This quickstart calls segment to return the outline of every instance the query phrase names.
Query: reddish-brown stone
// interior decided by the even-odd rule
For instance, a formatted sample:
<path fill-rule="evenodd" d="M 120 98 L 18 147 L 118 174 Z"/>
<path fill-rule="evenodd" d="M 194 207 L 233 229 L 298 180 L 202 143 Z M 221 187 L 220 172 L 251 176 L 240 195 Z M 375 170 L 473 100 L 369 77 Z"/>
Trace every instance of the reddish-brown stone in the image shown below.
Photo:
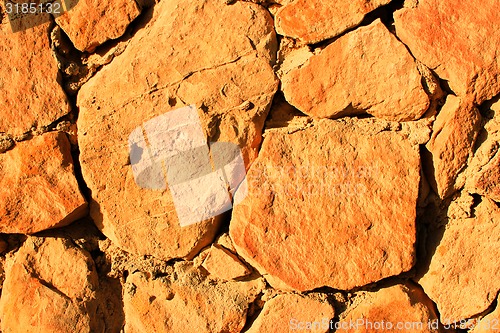
<path fill-rule="evenodd" d="M 50 132 L 26 141 L 17 143 L 15 147 L 0 156 L 0 232 L 9 233 L 25 233 L 30 234 L 47 229 L 67 225 L 87 214 L 87 204 L 79 189 L 74 173 L 70 144 L 65 134 L 60 132 Z"/>
<path fill-rule="evenodd" d="M 446 80 L 453 91 L 460 96 L 471 95 L 475 103 L 479 104 L 500 93 L 500 59 L 497 54 L 500 47 L 500 12 L 497 0 L 465 1 L 454 2 L 435 0 L 408 1 L 408 6 L 396 12 L 394 16 L 397 35 L 405 45 L 407 45 L 415 58 L 421 61 L 428 67 L 434 70 L 440 78 Z"/>
<path fill-rule="evenodd" d="M 334 118 L 367 113 L 376 117 L 399 121 L 415 120 L 420 118 L 426 111 L 429 105 L 429 98 L 422 85 L 422 77 L 418 70 L 414 60 L 403 45 L 394 37 L 379 20 L 369 26 L 360 28 L 341 37 L 316 54 L 307 58 L 301 53 L 289 57 L 297 56 L 306 61 L 302 64 L 298 63 L 296 68 L 286 69 L 282 79 L 282 89 L 288 102 L 310 116 Z M 285 59 L 293 64 L 293 60 Z"/>
<path fill-rule="evenodd" d="M 51 24 L 47 22 L 24 31 L 13 33 L 6 19 L 0 22 L 0 132 L 17 135 L 49 125 L 69 112 L 69 104 L 62 88 L 59 83 L 59 76 L 57 64 L 50 48 L 49 34 Z"/>
<path fill-rule="evenodd" d="M 279 34 L 290 37 L 297 38 L 306 43 L 316 43 L 329 38 L 332 38 L 358 25 L 363 19 L 366 14 L 377 8 L 390 2 L 390 0 L 364 0 L 344 1 L 298 0 L 285 5 L 279 9 L 276 15 L 276 29 Z"/>
<path fill-rule="evenodd" d="M 241 203 L 235 206 L 229 231 L 239 255 L 263 273 L 274 287 L 298 289 L 302 291 L 327 286 L 339 289 L 350 289 L 410 270 L 414 261 L 415 224 L 420 168 L 418 145 L 413 144 L 395 131 L 377 129 L 377 122 L 372 120 L 346 120 L 342 121 L 322 120 L 305 129 L 290 134 L 284 129 L 270 131 L 265 138 L 259 157 L 247 173 L 248 194 Z"/>

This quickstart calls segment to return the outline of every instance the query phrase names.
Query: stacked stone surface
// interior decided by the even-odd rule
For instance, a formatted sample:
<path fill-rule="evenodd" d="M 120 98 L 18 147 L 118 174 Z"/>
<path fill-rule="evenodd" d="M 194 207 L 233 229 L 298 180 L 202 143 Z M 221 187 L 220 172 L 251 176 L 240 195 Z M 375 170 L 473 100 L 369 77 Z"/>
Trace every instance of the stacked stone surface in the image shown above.
<path fill-rule="evenodd" d="M 497 0 L 445 2 L 434 0 L 379 1 L 231 0 L 118 0 L 108 1 L 73 0 L 60 2 L 0 2 L 0 332 L 296 332 L 377 332 L 397 330 L 407 332 L 499 332 L 499 316 L 500 192 L 500 6 Z M 48 11 L 60 3 L 62 12 Z"/>

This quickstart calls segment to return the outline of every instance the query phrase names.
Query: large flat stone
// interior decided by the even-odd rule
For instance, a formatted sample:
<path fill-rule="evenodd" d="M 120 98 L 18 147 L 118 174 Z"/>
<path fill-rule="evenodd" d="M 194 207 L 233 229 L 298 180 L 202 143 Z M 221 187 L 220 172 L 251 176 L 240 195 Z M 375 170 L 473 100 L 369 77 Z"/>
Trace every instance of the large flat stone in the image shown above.
<path fill-rule="evenodd" d="M 374 120 L 346 120 L 341 121 L 323 120 L 314 123 L 312 127 L 288 134 L 286 129 L 270 131 L 267 135 L 258 158 L 247 174 L 248 194 L 241 203 L 235 206 L 229 231 L 239 255 L 263 273 L 274 287 L 291 288 L 303 291 L 326 286 L 338 289 L 352 289 L 409 270 L 414 262 L 415 228 L 416 208 L 420 175 L 418 145 Z"/>
<path fill-rule="evenodd" d="M 229 6 L 216 0 L 187 2 L 175 0 L 162 2 L 155 6 L 152 20 L 134 36 L 124 52 L 101 70 L 81 88 L 77 102 L 80 108 L 79 124 L 82 173 L 92 193 L 91 215 L 105 235 L 122 248 L 132 253 L 152 255 L 166 260 L 178 257 L 192 258 L 199 250 L 211 242 L 219 226 L 219 215 L 209 215 L 198 223 L 182 226 L 181 213 L 177 205 L 178 194 L 187 195 L 189 191 L 183 192 L 171 190 L 174 183 L 169 179 L 165 182 L 160 160 L 157 174 L 146 174 L 140 182 L 134 173 L 139 165 L 136 160 L 142 156 L 140 146 L 128 143 L 131 135 L 142 138 L 145 132 L 161 132 L 165 120 L 185 105 L 194 105 L 193 119 L 197 118 L 191 144 L 202 151 L 210 151 L 206 141 L 228 142 L 240 150 L 246 165 L 256 157 L 261 139 L 262 127 L 278 83 L 271 66 L 276 50 L 276 40 L 270 15 L 260 6 L 242 1 Z M 183 173 L 183 181 L 199 179 L 193 175 L 209 167 L 211 162 L 201 163 L 199 159 L 187 157 L 186 164 L 179 164 L 176 172 Z M 171 142 L 152 142 L 145 140 L 143 146 L 163 153 L 171 147 Z M 210 185 L 192 185 L 189 190 L 195 194 L 210 190 Z M 190 201 L 182 200 L 187 211 L 197 205 Z M 189 133 L 180 131 L 179 142 Z M 136 150 L 138 156 L 131 156 L 131 146 Z M 224 34 L 206 33 L 208 31 L 224 31 Z M 208 211 L 215 209 L 215 207 L 200 207 Z M 154 188 L 147 188 L 150 182 Z"/>
<path fill-rule="evenodd" d="M 71 7 L 71 10 L 65 12 L 56 19 L 57 24 L 63 29 L 78 50 L 82 51 L 91 52 L 98 46 L 111 39 L 115 39 L 122 36 L 131 21 L 137 17 L 140 13 L 139 7 L 135 1 L 130 0 L 97 1 L 93 0 L 69 0 L 66 5 Z"/>

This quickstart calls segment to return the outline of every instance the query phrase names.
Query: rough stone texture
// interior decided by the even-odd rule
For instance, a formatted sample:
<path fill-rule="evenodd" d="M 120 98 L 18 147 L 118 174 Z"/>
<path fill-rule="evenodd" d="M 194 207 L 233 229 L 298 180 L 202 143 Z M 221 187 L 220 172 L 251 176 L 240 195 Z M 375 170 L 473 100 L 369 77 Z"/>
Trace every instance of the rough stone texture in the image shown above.
<path fill-rule="evenodd" d="M 48 37 L 50 26 L 48 22 L 18 33 L 13 33 L 9 24 L 4 19 L 0 24 L 0 132 L 8 133 L 14 135 L 19 135 L 28 131 L 33 128 L 40 128 L 48 125 L 69 112 L 69 105 L 66 97 L 59 83 L 59 75 L 56 61 L 52 56 Z"/>
<path fill-rule="evenodd" d="M 83 86 L 77 99 L 80 107 L 79 128 L 79 140 L 83 175 L 92 192 L 91 215 L 103 232 L 114 242 L 130 252 L 151 255 L 165 259 L 180 257 L 191 258 L 212 240 L 218 227 L 218 218 L 180 228 L 170 191 L 156 191 L 140 188 L 134 181 L 128 155 L 128 138 L 131 132 L 145 121 L 186 104 L 196 104 L 206 134 L 210 141 L 232 142 L 239 145 L 247 162 L 255 158 L 261 138 L 261 131 L 272 98 L 277 88 L 277 81 L 270 65 L 276 50 L 276 42 L 270 15 L 259 6 L 243 2 L 228 6 L 220 2 L 199 0 L 194 2 L 176 1 L 164 1 L 155 6 L 152 21 L 135 35 L 125 51 Z M 217 29 L 225 34 L 206 34 Z M 102 173 L 104 165 L 108 172 Z"/>
<path fill-rule="evenodd" d="M 435 332 L 441 332 L 438 325 L 438 318 L 433 304 L 420 288 L 410 284 L 406 285 L 399 284 L 391 287 L 383 288 L 374 292 L 360 292 L 346 311 L 340 314 L 339 325 L 344 325 L 354 322 L 361 324 L 354 328 L 341 326 L 335 332 L 361 332 L 365 333 L 374 332 L 384 332 L 397 331 L 410 333 Z M 416 325 L 414 326 L 405 326 L 403 325 Z"/>
<path fill-rule="evenodd" d="M 500 218 L 500 208 L 491 200 L 484 198 L 475 209 L 475 216 L 471 218 L 455 219 L 450 219 L 430 263 L 429 269 L 419 281 L 426 293 L 437 305 L 443 323 L 453 323 L 473 316 L 482 312 L 488 308 L 495 299 L 500 287 L 500 268 L 496 263 L 500 254 L 500 226 L 498 222 Z"/>
<path fill-rule="evenodd" d="M 419 119 L 429 107 L 429 98 L 422 85 L 422 78 L 413 59 L 406 49 L 387 29 L 378 19 L 368 27 L 362 27 L 341 37 L 326 47 L 316 55 L 312 55 L 303 65 L 289 71 L 282 76 L 282 89 L 288 102 L 306 114 L 318 117 L 337 117 L 367 113 L 377 117 L 393 120 L 402 121 Z"/>
<path fill-rule="evenodd" d="M 73 170 L 73 163 L 68 140 L 64 133 L 56 132 L 50 132 L 30 140 L 16 144 L 15 148 L 0 155 L 0 232 L 9 233 L 22 233 L 31 234 L 45 229 L 63 226 L 68 224 L 83 216 L 87 213 L 87 204 L 80 191 Z"/>
<path fill-rule="evenodd" d="M 170 275 L 154 279 L 148 278 L 146 274 L 138 272 L 133 274 L 127 278 L 124 295 L 125 323 L 125 332 L 182 332 L 188 330 L 194 332 L 206 333 L 219 332 L 240 332 L 245 325 L 247 311 L 250 303 L 254 301 L 265 285 L 261 278 L 243 282 L 229 282 L 218 284 L 209 281 L 201 272 L 189 263 L 178 263 Z"/>
<path fill-rule="evenodd" d="M 140 13 L 137 3 L 133 0 L 95 1 L 97 0 L 70 0 L 69 3 L 72 8 L 56 19 L 57 24 L 63 29 L 78 50 L 83 51 L 91 52 L 98 46 L 110 39 L 115 39 L 122 36 L 130 22 L 136 18 Z"/>
<path fill-rule="evenodd" d="M 497 304 L 497 306 L 494 311 L 485 316 L 478 321 L 474 323 L 469 332 L 474 333 L 483 333 L 500 332 L 500 308 Z M 498 304 L 498 298 L 496 303 Z"/>
<path fill-rule="evenodd" d="M 89 305 L 95 297 L 94 292 L 98 285 L 98 279 L 94 264 L 89 254 L 83 250 L 75 247 L 67 240 L 52 238 L 29 238 L 23 247 L 16 254 L 6 269 L 6 276 L 2 291 L 0 302 L 1 330 L 6 333 L 15 332 L 94 332 L 102 330 L 103 323 L 94 321 L 89 312 Z"/>
<path fill-rule="evenodd" d="M 228 250 L 221 246 L 217 245 L 212 245 L 207 257 L 205 259 L 203 263 L 203 267 L 211 274 L 218 278 L 225 280 L 232 280 L 246 276 L 250 274 L 251 272 L 238 258 L 235 254 L 232 253 Z"/>
<path fill-rule="evenodd" d="M 306 296 L 291 294 L 279 295 L 266 302 L 260 314 L 247 332 L 252 333 L 268 332 L 281 333 L 297 331 L 304 331 L 318 333 L 325 333 L 329 332 L 329 321 L 334 317 L 335 313 L 333 307 L 328 302 L 321 298 L 321 294 L 313 294 Z M 314 322 L 322 324 L 313 324 Z"/>
<path fill-rule="evenodd" d="M 373 1 L 367 0 L 345 1 L 328 1 L 314 0 L 310 1 L 304 0 L 296 0 L 282 7 L 277 11 L 276 18 L 276 29 L 278 34 L 290 37 L 297 38 L 306 43 L 316 43 L 339 35 L 347 30 L 357 26 L 363 19 L 366 14 L 377 8 L 390 2 L 390 0 L 377 0 Z"/>
<path fill-rule="evenodd" d="M 446 197 L 452 194 L 456 190 L 464 185 L 463 182 L 456 182 L 458 175 L 465 167 L 470 156 L 472 155 L 474 143 L 476 139 L 478 131 L 481 125 L 481 117 L 476 107 L 474 107 L 471 101 L 462 100 L 458 97 L 448 95 L 446 102 L 436 118 L 433 127 L 433 132 L 430 140 L 426 146 L 432 156 L 431 177 L 432 181 L 431 184 L 436 192 L 442 197 Z"/>
<path fill-rule="evenodd" d="M 284 130 L 271 131 L 267 134 L 258 158 L 247 174 L 248 196 L 234 208 L 230 229 L 230 234 L 240 255 L 262 273 L 269 274 L 268 279 L 274 287 L 293 288 L 303 291 L 325 286 L 341 289 L 349 289 L 409 270 L 414 260 L 415 226 L 416 208 L 420 170 L 418 148 L 396 132 L 383 127 L 378 129 L 375 121 L 341 121 L 321 120 L 308 129 L 289 134 Z"/>
<path fill-rule="evenodd" d="M 490 113 L 487 117 L 490 117 L 485 125 L 483 130 L 477 140 L 480 144 L 479 148 L 474 152 L 474 156 L 467 169 L 466 184 L 468 190 L 472 193 L 478 193 L 494 200 L 500 202 L 500 112 L 500 102 L 496 101 L 489 109 Z"/>
<path fill-rule="evenodd" d="M 500 47 L 500 13 L 497 0 L 452 2 L 435 0 L 419 0 L 418 2 L 410 1 L 408 7 L 396 12 L 394 16 L 397 35 L 409 48 L 414 56 L 436 72 L 440 78 L 447 80 L 452 90 L 460 96 L 471 95 L 477 104 L 489 99 L 496 95 L 500 92 L 500 59 L 497 52 Z"/>

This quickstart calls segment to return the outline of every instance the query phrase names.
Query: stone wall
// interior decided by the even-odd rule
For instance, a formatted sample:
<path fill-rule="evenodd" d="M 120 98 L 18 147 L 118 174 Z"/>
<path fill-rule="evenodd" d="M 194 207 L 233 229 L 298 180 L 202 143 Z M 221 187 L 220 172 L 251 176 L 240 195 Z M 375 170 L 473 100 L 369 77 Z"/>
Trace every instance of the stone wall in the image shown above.
<path fill-rule="evenodd" d="M 500 264 L 500 3 L 496 0 L 471 1 L 405 0 L 251 0 L 117 0 L 99 1 L 83 0 L 16 2 L 0 2 L 0 332 L 338 332 L 500 332 Z"/>

